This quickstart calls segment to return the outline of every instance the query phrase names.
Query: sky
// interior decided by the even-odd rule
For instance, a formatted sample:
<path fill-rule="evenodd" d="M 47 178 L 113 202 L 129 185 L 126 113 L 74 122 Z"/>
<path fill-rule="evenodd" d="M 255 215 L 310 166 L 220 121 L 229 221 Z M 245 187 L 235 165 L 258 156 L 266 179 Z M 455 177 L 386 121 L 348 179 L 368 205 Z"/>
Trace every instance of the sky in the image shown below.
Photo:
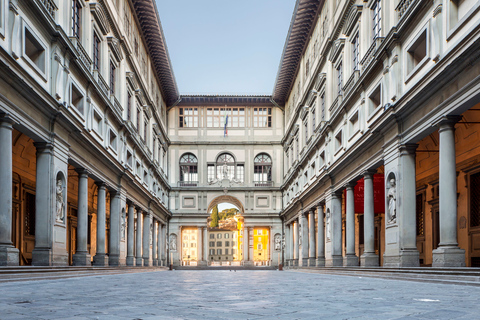
<path fill-rule="evenodd" d="M 239 1 L 227 0 L 156 0 L 158 9 L 178 87 L 181 94 L 272 94 L 275 80 L 282 53 L 295 5 L 295 0 L 243 0 Z"/>

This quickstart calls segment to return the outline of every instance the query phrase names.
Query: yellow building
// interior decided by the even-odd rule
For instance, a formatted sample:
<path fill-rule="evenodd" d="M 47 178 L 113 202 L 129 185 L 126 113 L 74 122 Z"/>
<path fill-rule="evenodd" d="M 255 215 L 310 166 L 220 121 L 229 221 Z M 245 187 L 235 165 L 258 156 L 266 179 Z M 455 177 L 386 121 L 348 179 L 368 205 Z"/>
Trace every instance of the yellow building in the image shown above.
<path fill-rule="evenodd" d="M 270 259 L 269 252 L 269 228 L 254 228 L 254 256 L 253 258 L 255 265 L 263 265 L 267 263 Z"/>
<path fill-rule="evenodd" d="M 198 231 L 197 228 L 193 228 L 189 229 L 186 228 L 182 230 L 182 261 L 187 264 L 190 264 L 191 261 L 197 261 L 197 235 Z"/>

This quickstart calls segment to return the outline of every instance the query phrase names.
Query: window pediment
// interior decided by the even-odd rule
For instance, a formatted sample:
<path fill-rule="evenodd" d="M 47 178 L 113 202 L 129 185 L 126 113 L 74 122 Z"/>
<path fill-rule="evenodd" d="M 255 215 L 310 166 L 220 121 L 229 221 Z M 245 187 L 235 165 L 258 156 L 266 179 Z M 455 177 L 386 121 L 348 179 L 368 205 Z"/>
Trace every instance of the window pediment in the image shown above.
<path fill-rule="evenodd" d="M 329 59 L 329 61 L 334 62 L 338 59 L 339 55 L 342 53 L 345 43 L 345 38 L 341 38 L 343 39 L 337 39 L 333 44 L 331 53 Z"/>
<path fill-rule="evenodd" d="M 322 85 L 325 83 L 326 79 L 326 73 L 319 73 L 315 82 L 314 89 L 317 91 L 319 91 Z"/>
<path fill-rule="evenodd" d="M 136 78 L 136 74 L 133 72 L 126 72 L 126 77 L 129 84 L 133 89 L 133 90 L 137 90 L 138 88 L 138 84 Z"/>
<path fill-rule="evenodd" d="M 108 36 L 110 37 L 107 37 L 108 44 L 113 55 L 118 62 L 119 62 L 123 59 L 123 55 L 122 50 L 120 46 L 119 40 L 112 36 Z"/>
<path fill-rule="evenodd" d="M 90 10 L 99 28 L 103 34 L 103 35 L 107 35 L 110 31 L 110 27 L 103 6 L 99 3 L 91 3 L 90 6 Z"/>
<path fill-rule="evenodd" d="M 351 33 L 355 27 L 360 17 L 363 7 L 364 6 L 358 5 L 352 5 L 347 16 L 347 18 L 344 27 L 344 34 L 349 37 Z"/>

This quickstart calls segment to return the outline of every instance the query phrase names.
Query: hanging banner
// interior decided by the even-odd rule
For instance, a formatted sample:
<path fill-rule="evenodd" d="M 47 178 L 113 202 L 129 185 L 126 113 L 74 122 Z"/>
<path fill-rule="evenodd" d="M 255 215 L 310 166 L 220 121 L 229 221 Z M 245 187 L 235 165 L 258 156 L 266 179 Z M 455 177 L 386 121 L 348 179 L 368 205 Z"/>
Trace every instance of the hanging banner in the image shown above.
<path fill-rule="evenodd" d="M 385 195 L 384 174 L 374 174 L 373 182 L 374 188 L 374 213 L 385 213 Z M 355 213 L 364 213 L 364 180 L 363 178 L 358 181 L 356 186 L 354 188 L 354 201 Z"/>

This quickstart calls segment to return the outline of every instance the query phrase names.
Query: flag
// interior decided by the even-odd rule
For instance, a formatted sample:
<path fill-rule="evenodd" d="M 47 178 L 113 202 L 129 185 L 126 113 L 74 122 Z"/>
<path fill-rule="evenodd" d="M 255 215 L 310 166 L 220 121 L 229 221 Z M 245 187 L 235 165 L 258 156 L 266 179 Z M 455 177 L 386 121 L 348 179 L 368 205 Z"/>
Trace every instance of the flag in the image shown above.
<path fill-rule="evenodd" d="M 228 117 L 227 110 L 225 107 L 224 111 L 225 109 L 225 117 L 224 132 L 224 136 L 225 138 L 228 134 L 227 125 L 228 127 Z"/>

